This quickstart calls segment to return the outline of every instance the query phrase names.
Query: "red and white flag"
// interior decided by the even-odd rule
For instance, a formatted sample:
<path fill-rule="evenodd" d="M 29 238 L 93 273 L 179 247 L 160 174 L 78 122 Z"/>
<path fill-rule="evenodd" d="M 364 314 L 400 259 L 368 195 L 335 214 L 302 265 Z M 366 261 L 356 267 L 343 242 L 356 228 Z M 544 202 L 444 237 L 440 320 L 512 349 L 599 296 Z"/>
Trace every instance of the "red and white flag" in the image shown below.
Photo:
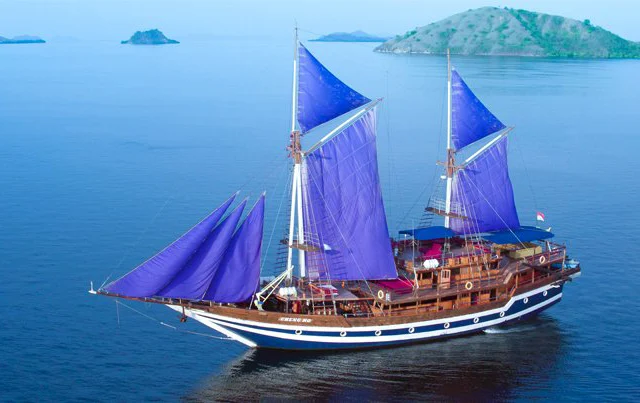
<path fill-rule="evenodd" d="M 545 221 L 545 215 L 541 212 L 537 212 L 536 215 L 536 220 L 539 221 Z"/>

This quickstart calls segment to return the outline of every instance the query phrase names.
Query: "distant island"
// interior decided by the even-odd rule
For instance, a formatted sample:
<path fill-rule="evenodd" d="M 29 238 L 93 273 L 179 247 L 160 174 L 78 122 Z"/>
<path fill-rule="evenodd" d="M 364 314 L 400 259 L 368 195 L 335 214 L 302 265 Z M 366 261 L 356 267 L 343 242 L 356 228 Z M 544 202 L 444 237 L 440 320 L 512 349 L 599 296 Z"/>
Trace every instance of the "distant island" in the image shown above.
<path fill-rule="evenodd" d="M 46 41 L 36 36 L 24 35 L 16 36 L 12 38 L 7 38 L 0 36 L 0 44 L 21 44 L 42 43 L 46 43 Z"/>
<path fill-rule="evenodd" d="M 178 44 L 178 41 L 167 38 L 161 31 L 157 29 L 145 31 L 137 31 L 129 40 L 121 41 L 121 44 L 146 45 Z"/>
<path fill-rule="evenodd" d="M 389 37 L 382 37 L 369 34 L 362 31 L 355 31 L 350 33 L 342 32 L 331 33 L 320 37 L 315 39 L 311 39 L 311 41 L 326 42 L 384 42 L 391 38 Z"/>
<path fill-rule="evenodd" d="M 453 54 L 468 55 L 534 56 L 543 57 L 608 58 L 640 58 L 640 43 L 626 40 L 600 27 L 592 25 L 589 20 L 579 21 L 573 19 L 517 9 L 489 7 L 484 7 L 457 14 L 443 20 L 409 31 L 386 42 L 376 48 L 376 52 L 403 53 L 444 54 L 448 47 Z"/>

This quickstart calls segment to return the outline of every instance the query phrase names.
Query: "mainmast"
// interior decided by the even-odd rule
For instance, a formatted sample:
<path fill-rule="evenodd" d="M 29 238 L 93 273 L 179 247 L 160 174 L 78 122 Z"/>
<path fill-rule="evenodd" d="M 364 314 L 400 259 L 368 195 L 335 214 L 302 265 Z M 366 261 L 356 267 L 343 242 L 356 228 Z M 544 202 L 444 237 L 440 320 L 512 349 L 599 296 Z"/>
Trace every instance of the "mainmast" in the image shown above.
<path fill-rule="evenodd" d="M 444 225 L 446 228 L 450 228 L 451 196 L 452 192 L 452 182 L 455 169 L 455 151 L 452 146 L 452 116 L 451 75 L 450 50 L 447 48 L 447 66 L 448 70 L 447 87 L 447 156 L 445 164 L 446 176 L 445 214 L 444 221 Z"/>
<path fill-rule="evenodd" d="M 304 224 L 302 216 L 302 181 L 301 174 L 302 152 L 300 139 L 301 135 L 300 131 L 297 126 L 298 83 L 298 29 L 296 25 L 295 29 L 293 71 L 292 101 L 291 133 L 289 150 L 294 163 L 291 192 L 291 206 L 288 241 L 287 270 L 287 276 L 290 280 L 293 271 L 292 258 L 293 260 L 294 234 L 295 222 L 297 217 L 297 230 L 298 234 L 297 245 L 299 259 L 300 273 L 301 278 L 305 276 L 305 253 L 301 246 L 304 245 Z"/>

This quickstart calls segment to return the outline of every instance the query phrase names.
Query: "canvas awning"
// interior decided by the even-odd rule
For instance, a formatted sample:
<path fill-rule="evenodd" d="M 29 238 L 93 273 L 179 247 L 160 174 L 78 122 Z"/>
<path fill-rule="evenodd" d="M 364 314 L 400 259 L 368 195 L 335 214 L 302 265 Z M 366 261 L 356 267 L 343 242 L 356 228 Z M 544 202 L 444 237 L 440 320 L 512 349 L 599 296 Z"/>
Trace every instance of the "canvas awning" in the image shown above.
<path fill-rule="evenodd" d="M 400 234 L 410 236 L 417 240 L 422 240 L 422 241 L 438 239 L 454 237 L 455 233 L 450 229 L 442 226 L 430 226 L 432 227 L 419 228 L 403 230 L 399 231 Z"/>
<path fill-rule="evenodd" d="M 546 230 L 530 226 L 522 226 L 517 229 L 497 231 L 481 235 L 482 238 L 496 244 L 516 244 L 522 242 L 528 242 L 538 240 L 543 240 L 553 238 L 554 234 Z"/>

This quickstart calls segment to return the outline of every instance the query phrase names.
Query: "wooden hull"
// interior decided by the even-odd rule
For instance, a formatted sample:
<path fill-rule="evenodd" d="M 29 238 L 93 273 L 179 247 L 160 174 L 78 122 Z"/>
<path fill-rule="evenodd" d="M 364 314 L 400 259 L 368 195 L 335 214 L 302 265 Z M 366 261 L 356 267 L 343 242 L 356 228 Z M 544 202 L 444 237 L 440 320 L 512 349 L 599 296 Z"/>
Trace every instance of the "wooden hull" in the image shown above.
<path fill-rule="evenodd" d="M 508 301 L 442 312 L 403 316 L 393 316 L 362 318 L 347 318 L 340 316 L 301 315 L 277 313 L 218 306 L 202 308 L 185 308 L 185 315 L 223 334 L 252 348 L 260 348 L 294 350 L 317 350 L 362 349 L 393 346 L 439 339 L 478 332 L 490 327 L 514 322 L 539 313 L 561 300 L 564 281 L 558 281 L 550 284 L 540 285 L 534 289 L 524 290 L 513 296 Z M 181 313 L 184 306 L 168 305 Z"/>

